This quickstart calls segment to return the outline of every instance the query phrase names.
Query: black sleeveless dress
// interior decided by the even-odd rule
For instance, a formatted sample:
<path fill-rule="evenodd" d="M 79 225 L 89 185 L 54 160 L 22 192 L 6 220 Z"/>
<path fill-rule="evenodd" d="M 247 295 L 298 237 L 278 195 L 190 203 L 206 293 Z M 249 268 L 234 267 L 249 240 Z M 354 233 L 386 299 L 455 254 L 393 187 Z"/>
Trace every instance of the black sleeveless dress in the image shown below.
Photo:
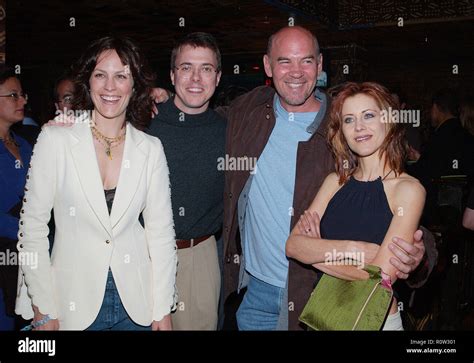
<path fill-rule="evenodd" d="M 328 204 L 320 223 L 321 237 L 325 239 L 347 240 L 362 241 L 374 243 L 381 245 L 391 222 L 393 216 L 384 190 L 381 177 L 373 181 L 364 182 L 354 179 L 352 176 L 336 193 Z"/>

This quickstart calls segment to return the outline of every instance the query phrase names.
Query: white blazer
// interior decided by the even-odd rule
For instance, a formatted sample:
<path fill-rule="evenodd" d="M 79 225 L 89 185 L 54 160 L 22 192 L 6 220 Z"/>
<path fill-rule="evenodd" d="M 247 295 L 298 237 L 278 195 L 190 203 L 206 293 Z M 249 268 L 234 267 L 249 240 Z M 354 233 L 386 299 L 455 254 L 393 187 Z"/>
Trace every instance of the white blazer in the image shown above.
<path fill-rule="evenodd" d="M 122 166 L 112 209 L 109 216 L 89 123 L 86 117 L 85 122 L 69 127 L 47 127 L 43 129 L 35 146 L 27 179 L 18 235 L 18 248 L 21 253 L 36 253 L 39 260 L 35 269 L 34 263 L 20 267 L 16 312 L 27 319 L 33 318 L 32 303 L 43 313 L 59 319 L 60 329 L 69 330 L 82 330 L 91 325 L 97 316 L 104 298 L 107 274 L 110 266 L 122 302 L 129 316 L 139 325 L 150 325 L 153 320 L 159 321 L 176 307 L 176 294 L 175 283 L 177 260 L 176 246 L 170 192 L 168 166 L 160 139 L 148 135 L 127 124 Z M 50 258 L 47 225 L 53 207 L 56 228 L 53 250 Z M 144 229 L 139 222 L 139 216 L 142 211 L 145 224 Z"/>

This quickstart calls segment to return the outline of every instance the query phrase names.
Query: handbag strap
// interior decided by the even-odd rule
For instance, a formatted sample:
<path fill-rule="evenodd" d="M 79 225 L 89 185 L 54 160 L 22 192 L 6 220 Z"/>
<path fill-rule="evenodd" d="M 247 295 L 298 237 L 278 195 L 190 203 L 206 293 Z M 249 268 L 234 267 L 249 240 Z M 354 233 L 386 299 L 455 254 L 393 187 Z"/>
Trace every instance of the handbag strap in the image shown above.
<path fill-rule="evenodd" d="M 355 330 L 355 328 L 357 325 L 370 299 L 374 293 L 375 293 L 376 289 L 380 283 L 376 283 L 378 284 L 375 284 L 373 289 L 367 298 L 361 310 L 358 315 L 356 320 L 352 328 L 352 330 Z"/>

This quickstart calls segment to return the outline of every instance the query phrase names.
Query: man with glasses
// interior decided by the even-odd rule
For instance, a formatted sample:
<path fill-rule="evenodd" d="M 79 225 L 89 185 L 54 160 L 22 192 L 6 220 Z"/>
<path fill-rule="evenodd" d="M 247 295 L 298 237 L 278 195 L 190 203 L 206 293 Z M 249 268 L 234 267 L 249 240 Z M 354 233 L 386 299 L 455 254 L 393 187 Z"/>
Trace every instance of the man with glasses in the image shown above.
<path fill-rule="evenodd" d="M 159 138 L 163 145 L 169 167 L 172 201 L 178 252 L 177 286 L 179 299 L 177 310 L 172 316 L 173 330 L 216 330 L 218 320 L 218 309 L 221 281 L 216 239 L 220 233 L 223 215 L 224 171 L 218 169 L 218 159 L 224 157 L 226 121 L 208 106 L 220 80 L 221 74 L 221 57 L 215 38 L 209 34 L 200 32 L 189 34 L 179 41 L 172 51 L 170 75 L 176 94 L 163 104 L 158 105 L 158 113 L 151 123 L 149 133 Z"/>
<path fill-rule="evenodd" d="M 230 160 L 258 159 L 256 167 L 252 172 L 229 168 L 226 172 L 224 199 L 225 212 L 223 233 L 225 244 L 224 278 L 226 305 L 226 317 L 231 325 L 233 312 L 239 301 L 239 295 L 231 292 L 242 290 L 247 287 L 236 315 L 238 330 L 302 330 L 298 318 L 313 289 L 317 276 L 316 269 L 286 258 L 285 244 L 290 232 L 313 198 L 324 179 L 334 169 L 334 161 L 327 145 L 325 135 L 328 121 L 329 97 L 316 88 L 317 77 L 322 70 L 322 57 L 316 37 L 307 29 L 295 26 L 283 28 L 269 38 L 267 52 L 263 59 L 267 76 L 273 79 L 274 88 L 266 86 L 258 87 L 231 102 L 229 106 L 218 109 L 227 119 L 226 157 Z M 425 249 L 421 234 L 417 232 L 412 245 L 400 239 L 393 243 L 395 258 L 390 261 L 399 270 L 398 277 L 404 280 L 421 262 Z M 432 268 L 435 254 L 431 253 L 430 266 L 422 269 L 415 275 L 424 277 L 416 280 L 417 286 L 421 286 Z M 154 96 L 156 101 L 163 101 L 165 97 L 162 91 L 156 90 Z M 425 236 L 425 243 L 434 246 L 432 237 Z"/>

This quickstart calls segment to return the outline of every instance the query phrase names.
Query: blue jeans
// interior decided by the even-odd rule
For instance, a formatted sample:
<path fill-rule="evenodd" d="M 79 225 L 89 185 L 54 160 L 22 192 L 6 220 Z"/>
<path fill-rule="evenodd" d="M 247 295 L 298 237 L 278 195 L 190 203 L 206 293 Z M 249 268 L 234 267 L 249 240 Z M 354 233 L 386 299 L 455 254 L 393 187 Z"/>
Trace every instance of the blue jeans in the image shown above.
<path fill-rule="evenodd" d="M 236 315 L 238 328 L 240 330 L 260 330 L 271 331 L 276 330 L 280 313 L 284 293 L 284 289 L 264 282 L 250 275 L 246 293 Z"/>
<path fill-rule="evenodd" d="M 111 270 L 109 269 L 106 286 L 105 296 L 100 310 L 98 315 L 94 322 L 85 330 L 94 330 L 98 331 L 109 330 L 144 330 L 151 331 L 151 326 L 142 326 L 137 324 L 131 320 L 123 306 L 116 287 Z"/>

